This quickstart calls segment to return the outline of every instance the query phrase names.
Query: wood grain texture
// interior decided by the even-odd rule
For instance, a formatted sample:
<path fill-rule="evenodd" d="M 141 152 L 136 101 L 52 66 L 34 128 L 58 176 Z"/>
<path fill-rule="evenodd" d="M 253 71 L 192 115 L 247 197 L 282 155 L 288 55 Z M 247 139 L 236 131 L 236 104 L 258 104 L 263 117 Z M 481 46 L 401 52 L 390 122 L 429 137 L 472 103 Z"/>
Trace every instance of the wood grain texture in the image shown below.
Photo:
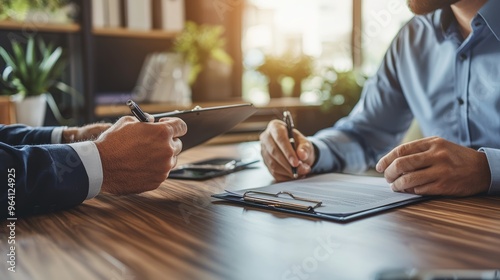
<path fill-rule="evenodd" d="M 168 180 L 157 190 L 143 194 L 118 197 L 101 195 L 71 210 L 47 215 L 26 218 L 18 221 L 16 231 L 17 259 L 17 273 L 7 272 L 6 255 L 6 223 L 2 221 L 0 279 L 371 279 L 376 272 L 389 268 L 421 268 L 480 269 L 500 267 L 500 197 L 443 198 L 420 203 L 344 224 L 240 206 L 214 200 L 210 196 L 225 189 L 234 190 L 267 185 L 273 181 L 261 162 L 256 168 L 205 181 Z M 237 156 L 254 157 L 259 156 L 258 146 L 251 144 L 223 146 L 201 146 L 180 155 L 179 164 L 219 156 Z"/>

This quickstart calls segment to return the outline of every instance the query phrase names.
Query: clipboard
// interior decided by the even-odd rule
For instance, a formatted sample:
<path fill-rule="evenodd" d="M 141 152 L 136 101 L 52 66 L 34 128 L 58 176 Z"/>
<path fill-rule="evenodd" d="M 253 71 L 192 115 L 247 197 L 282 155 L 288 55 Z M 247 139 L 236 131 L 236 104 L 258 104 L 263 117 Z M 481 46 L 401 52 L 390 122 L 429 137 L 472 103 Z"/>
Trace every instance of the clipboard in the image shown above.
<path fill-rule="evenodd" d="M 197 106 L 190 110 L 176 111 L 151 115 L 155 118 L 155 122 L 164 117 L 177 117 L 182 119 L 187 124 L 188 130 L 186 134 L 180 138 L 183 144 L 183 151 L 184 151 L 207 141 L 214 137 L 226 132 L 255 113 L 257 109 L 252 104 L 248 103 L 249 104 L 241 104 L 203 108 Z"/>
<path fill-rule="evenodd" d="M 225 193 L 212 195 L 212 197 L 244 205 L 329 220 L 342 222 L 346 222 L 378 213 L 391 209 L 430 199 L 432 197 L 403 193 L 396 193 L 391 190 L 384 178 L 377 177 L 332 173 L 314 176 L 309 178 L 273 184 L 264 187 L 235 191 L 226 191 Z M 358 205 L 351 206 L 356 200 L 360 201 Z"/>

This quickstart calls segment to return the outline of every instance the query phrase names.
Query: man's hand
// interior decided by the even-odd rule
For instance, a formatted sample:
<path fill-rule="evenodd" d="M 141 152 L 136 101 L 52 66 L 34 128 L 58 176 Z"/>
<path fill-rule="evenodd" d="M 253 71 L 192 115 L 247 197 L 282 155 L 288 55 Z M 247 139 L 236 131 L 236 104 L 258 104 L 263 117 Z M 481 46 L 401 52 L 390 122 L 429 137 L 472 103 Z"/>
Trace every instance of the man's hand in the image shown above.
<path fill-rule="evenodd" d="M 101 133 L 102 133 L 112 125 L 108 123 L 94 123 L 96 124 L 91 124 L 81 127 L 70 127 L 63 130 L 62 137 L 62 143 L 70 143 L 82 141 L 93 140 L 97 139 Z"/>
<path fill-rule="evenodd" d="M 277 120 L 273 120 L 268 125 L 265 131 L 260 135 L 261 147 L 261 153 L 265 164 L 274 178 L 278 181 L 284 181 L 293 179 L 293 175 L 291 169 L 292 166 L 297 167 L 297 172 L 300 178 L 311 172 L 311 167 L 315 160 L 315 154 L 313 145 L 306 137 L 297 130 L 294 129 L 294 137 L 296 141 L 296 151 L 294 151 L 289 141 L 287 131 L 286 125 L 284 122 Z"/>
<path fill-rule="evenodd" d="M 99 137 L 95 142 L 100 154 L 104 176 L 101 191 L 116 194 L 123 194 L 138 193 L 155 189 L 168 177 L 170 170 L 177 164 L 177 157 L 182 149 L 182 144 L 179 138 L 187 133 L 187 127 L 184 121 L 178 118 L 164 118 L 155 123 L 138 122 L 136 118 L 128 116 L 120 119 L 110 128 Z"/>
<path fill-rule="evenodd" d="M 491 176 L 487 159 L 485 154 L 469 148 L 461 146 L 437 137 L 431 137 L 418 140 L 398 146 L 380 160 L 376 166 L 377 172 L 382 172 L 394 191 L 415 193 L 421 195 L 438 195 L 469 196 L 487 191 L 490 184 Z"/>

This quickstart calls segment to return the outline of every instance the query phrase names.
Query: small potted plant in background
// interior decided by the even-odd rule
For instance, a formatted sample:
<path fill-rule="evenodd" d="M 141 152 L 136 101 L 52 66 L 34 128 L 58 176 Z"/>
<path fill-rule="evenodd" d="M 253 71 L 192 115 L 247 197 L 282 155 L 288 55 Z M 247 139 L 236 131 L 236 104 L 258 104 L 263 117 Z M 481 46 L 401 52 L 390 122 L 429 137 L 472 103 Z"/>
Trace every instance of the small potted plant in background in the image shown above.
<path fill-rule="evenodd" d="M 287 71 L 286 63 L 281 57 L 270 55 L 266 55 L 263 64 L 257 67 L 256 70 L 266 76 L 268 80 L 268 90 L 270 98 L 278 98 L 283 97 L 283 93 L 281 84 L 281 80 Z"/>
<path fill-rule="evenodd" d="M 43 23 L 69 23 L 74 22 L 74 19 L 77 15 L 78 6 L 73 1 L 69 0 L 2 0 L 0 7 L 0 20 L 26 21 L 30 24 Z"/>
<path fill-rule="evenodd" d="M 185 62 L 189 64 L 190 69 L 188 81 L 193 90 L 193 98 L 202 97 L 194 95 L 203 95 L 202 99 L 218 99 L 218 96 L 223 97 L 228 94 L 223 92 L 231 89 L 222 86 L 227 83 L 228 77 L 231 73 L 231 68 L 229 67 L 232 63 L 232 59 L 224 49 L 226 42 L 223 36 L 224 30 L 223 26 L 215 25 L 199 25 L 195 22 L 187 21 L 184 29 L 176 38 L 173 45 L 173 51 L 182 55 Z M 210 86 L 205 85 L 209 82 Z M 207 100 L 198 100 L 202 102 Z"/>
<path fill-rule="evenodd" d="M 268 80 L 268 86 L 270 98 L 278 98 L 283 97 L 284 94 L 282 88 L 282 81 L 284 77 L 289 77 L 293 79 L 293 88 L 291 94 L 292 97 L 300 97 L 302 90 L 302 81 L 307 78 L 312 74 L 314 66 L 313 58 L 309 56 L 302 54 L 298 56 L 295 56 L 291 54 L 286 54 L 282 56 L 265 55 L 264 63 L 257 67 L 256 70 L 266 76 Z"/>
<path fill-rule="evenodd" d="M 355 70 L 341 71 L 336 70 L 334 67 L 328 67 L 323 70 L 321 74 L 322 80 L 321 91 L 325 97 L 323 104 L 323 109 L 327 110 L 334 109 L 344 116 L 350 113 L 350 112 L 358 101 L 360 97 L 366 77 Z"/>
<path fill-rule="evenodd" d="M 48 103 L 54 115 L 62 125 L 67 121 L 62 118 L 53 98 L 50 94 L 57 90 L 64 93 L 73 93 L 74 90 L 66 84 L 60 81 L 62 75 L 66 65 L 66 63 L 62 56 L 63 52 L 62 47 L 47 46 L 43 40 L 38 40 L 38 48 L 35 47 L 35 37 L 29 37 L 25 49 L 23 49 L 20 43 L 15 41 L 11 41 L 12 49 L 12 54 L 9 54 L 6 49 L 0 46 L 0 56 L 4 61 L 6 66 L 2 73 L 0 81 L 0 94 L 5 95 L 11 95 L 11 99 L 16 103 L 16 114 L 17 122 L 32 126 L 40 126 L 44 123 L 46 107 Z"/>
<path fill-rule="evenodd" d="M 299 55 L 301 56 L 286 56 L 285 60 L 288 66 L 287 65 L 286 75 L 290 77 L 294 80 L 294 86 L 292 92 L 292 97 L 300 97 L 302 92 L 302 82 L 311 75 L 314 69 L 314 62 L 313 58 L 304 54 Z"/>

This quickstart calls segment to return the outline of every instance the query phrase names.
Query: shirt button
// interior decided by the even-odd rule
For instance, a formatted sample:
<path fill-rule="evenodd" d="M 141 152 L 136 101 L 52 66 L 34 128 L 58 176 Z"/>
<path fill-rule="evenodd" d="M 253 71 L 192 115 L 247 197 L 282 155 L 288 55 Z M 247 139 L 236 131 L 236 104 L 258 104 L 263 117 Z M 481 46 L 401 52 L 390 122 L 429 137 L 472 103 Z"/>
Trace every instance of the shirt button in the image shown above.
<path fill-rule="evenodd" d="M 467 60 L 467 55 L 465 53 L 461 53 L 460 56 L 459 55 L 461 61 L 465 60 L 466 58 Z"/>
<path fill-rule="evenodd" d="M 482 23 L 479 21 L 478 21 L 474 23 L 474 26 L 478 27 L 481 26 Z"/>
<path fill-rule="evenodd" d="M 457 100 L 459 105 L 463 105 L 464 104 L 464 100 L 460 97 L 458 97 Z"/>

